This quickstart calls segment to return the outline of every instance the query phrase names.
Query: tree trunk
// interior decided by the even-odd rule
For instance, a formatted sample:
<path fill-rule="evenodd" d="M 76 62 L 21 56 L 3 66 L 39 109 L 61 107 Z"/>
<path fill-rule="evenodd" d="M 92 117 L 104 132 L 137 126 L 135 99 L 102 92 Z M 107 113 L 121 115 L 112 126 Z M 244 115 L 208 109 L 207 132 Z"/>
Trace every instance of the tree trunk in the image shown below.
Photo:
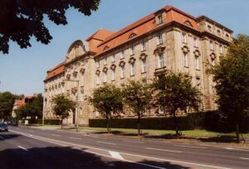
<path fill-rule="evenodd" d="M 137 122 L 138 136 L 142 135 L 141 134 L 140 124 L 141 118 L 139 113 L 138 117 Z"/>
<path fill-rule="evenodd" d="M 109 119 L 109 115 L 107 113 L 106 118 L 106 124 L 107 132 L 110 133 L 110 128 Z"/>
<path fill-rule="evenodd" d="M 63 128 L 62 123 L 63 123 L 63 119 L 61 117 L 60 121 L 61 129 Z"/>
<path fill-rule="evenodd" d="M 175 126 L 176 136 L 180 136 L 179 130 L 178 121 L 176 115 L 176 110 L 172 111 L 174 119 Z"/>
<path fill-rule="evenodd" d="M 240 124 L 236 123 L 236 137 L 238 144 L 240 141 L 240 132 L 239 125 Z"/>

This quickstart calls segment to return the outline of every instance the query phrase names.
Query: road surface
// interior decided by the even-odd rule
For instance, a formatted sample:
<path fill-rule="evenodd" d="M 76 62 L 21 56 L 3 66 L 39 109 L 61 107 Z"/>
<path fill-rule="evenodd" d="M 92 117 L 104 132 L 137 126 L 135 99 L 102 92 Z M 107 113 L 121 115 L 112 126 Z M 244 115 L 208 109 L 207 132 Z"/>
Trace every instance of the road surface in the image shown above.
<path fill-rule="evenodd" d="M 44 130 L 28 128 L 9 127 L 10 132 L 4 132 L 0 133 L 0 169 L 110 169 L 162 169 L 207 168 L 227 169 L 231 168 L 242 169 L 249 169 L 249 151 L 231 148 L 217 147 L 207 145 L 179 143 L 175 143 L 167 141 L 141 140 L 125 137 L 107 136 L 99 134 L 78 133 L 69 131 L 59 130 Z"/>

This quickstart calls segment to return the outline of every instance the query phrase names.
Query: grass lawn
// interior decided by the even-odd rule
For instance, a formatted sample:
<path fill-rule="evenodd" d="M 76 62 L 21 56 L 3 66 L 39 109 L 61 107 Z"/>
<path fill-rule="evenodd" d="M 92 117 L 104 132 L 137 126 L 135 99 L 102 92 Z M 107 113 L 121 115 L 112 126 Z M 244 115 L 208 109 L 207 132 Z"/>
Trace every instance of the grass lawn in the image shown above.
<path fill-rule="evenodd" d="M 235 136 L 235 133 L 221 133 L 204 130 L 198 129 L 194 130 L 188 130 L 182 131 L 183 136 L 187 137 L 196 138 L 203 138 L 212 137 L 231 136 Z M 145 133 L 150 136 L 160 136 L 172 134 L 172 135 L 176 133 L 175 132 L 174 130 L 154 130 L 142 129 L 142 132 Z M 136 134 L 138 130 L 134 129 L 128 129 L 118 128 L 114 128 L 110 130 L 114 133 L 131 134 Z M 84 127 L 80 127 L 81 132 L 82 131 L 99 132 L 106 132 L 106 128 L 102 128 Z M 245 134 L 243 134 L 244 138 L 245 138 L 249 139 L 249 133 Z"/>

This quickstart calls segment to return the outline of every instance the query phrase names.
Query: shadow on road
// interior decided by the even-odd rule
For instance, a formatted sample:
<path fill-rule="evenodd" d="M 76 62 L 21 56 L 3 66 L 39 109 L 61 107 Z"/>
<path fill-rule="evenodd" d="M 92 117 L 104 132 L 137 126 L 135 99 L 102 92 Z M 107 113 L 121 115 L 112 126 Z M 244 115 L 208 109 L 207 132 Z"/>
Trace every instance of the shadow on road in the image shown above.
<path fill-rule="evenodd" d="M 7 149 L 0 152 L 0 160 L 1 158 L 0 167 L 2 169 L 61 169 L 152 169 L 152 167 L 144 166 L 140 164 L 126 162 L 124 161 L 120 161 L 105 157 L 103 158 L 94 154 L 86 152 L 84 149 L 79 150 L 77 149 L 73 149 L 70 147 L 45 147 L 43 148 L 32 148 L 27 151 L 20 149 Z M 139 161 L 139 163 L 154 165 L 160 167 L 171 169 L 186 169 L 188 168 L 178 165 L 172 164 L 168 162 L 163 162 L 149 161 L 143 160 L 145 161 Z"/>
<path fill-rule="evenodd" d="M 11 134 L 7 132 L 0 132 L 0 142 L 6 140 L 15 138 L 20 136 L 21 135 L 15 134 Z"/>

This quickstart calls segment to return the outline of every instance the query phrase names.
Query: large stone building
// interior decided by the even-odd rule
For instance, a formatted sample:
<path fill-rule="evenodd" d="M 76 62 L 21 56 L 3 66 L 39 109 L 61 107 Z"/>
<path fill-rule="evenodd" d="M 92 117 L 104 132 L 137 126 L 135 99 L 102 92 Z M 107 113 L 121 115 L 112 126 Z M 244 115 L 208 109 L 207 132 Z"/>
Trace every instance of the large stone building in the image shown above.
<path fill-rule="evenodd" d="M 66 54 L 65 60 L 62 64 L 47 72 L 47 76 L 45 80 L 44 109 L 44 118 L 55 118 L 51 110 L 51 97 L 62 92 L 67 95 L 78 103 L 77 111 L 71 115 L 67 122 L 88 125 L 88 119 L 100 116 L 87 101 L 87 97 L 91 96 L 93 89 L 98 87 L 106 83 L 112 83 L 118 86 L 130 80 L 140 80 L 146 82 L 151 81 L 154 77 L 164 73 L 167 71 L 188 73 L 192 77 L 193 85 L 197 86 L 203 94 L 203 99 L 202 108 L 205 110 L 215 109 L 216 106 L 214 102 L 215 98 L 214 84 L 211 77 L 206 71 L 210 65 L 218 63 L 220 59 L 226 53 L 228 45 L 232 40 L 232 30 L 205 16 L 194 17 L 172 6 L 167 6 L 155 12 L 116 32 L 112 32 L 104 29 L 100 29 L 84 41 L 82 40 L 77 40 L 71 44 Z M 126 114 L 128 116 L 133 114 Z"/>

